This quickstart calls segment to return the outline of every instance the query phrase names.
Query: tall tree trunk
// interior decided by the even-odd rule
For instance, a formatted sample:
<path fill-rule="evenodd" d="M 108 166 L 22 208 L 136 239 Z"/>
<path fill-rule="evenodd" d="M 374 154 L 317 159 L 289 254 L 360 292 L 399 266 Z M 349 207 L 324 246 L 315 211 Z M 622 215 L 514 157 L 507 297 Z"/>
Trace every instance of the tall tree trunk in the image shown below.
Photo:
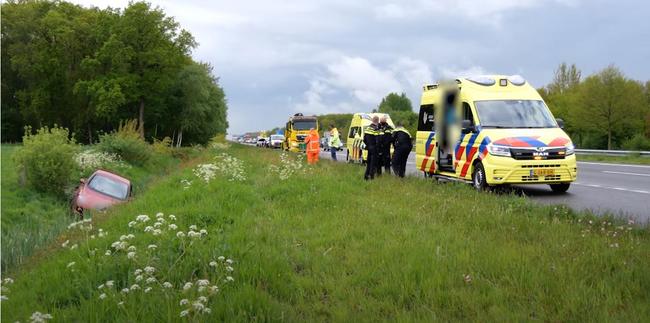
<path fill-rule="evenodd" d="M 611 126 L 608 130 L 608 148 L 606 149 L 611 150 L 612 148 L 612 135 Z"/>
<path fill-rule="evenodd" d="M 138 122 L 140 137 L 144 139 L 144 99 L 142 98 L 140 98 L 139 114 L 139 118 Z"/>
<path fill-rule="evenodd" d="M 93 144 L 92 129 L 90 123 L 88 123 L 87 127 L 89 139 L 87 140 L 89 140 L 89 144 Z"/>
<path fill-rule="evenodd" d="M 177 148 L 181 147 L 182 143 L 183 131 L 181 128 L 179 131 L 177 144 Z"/>

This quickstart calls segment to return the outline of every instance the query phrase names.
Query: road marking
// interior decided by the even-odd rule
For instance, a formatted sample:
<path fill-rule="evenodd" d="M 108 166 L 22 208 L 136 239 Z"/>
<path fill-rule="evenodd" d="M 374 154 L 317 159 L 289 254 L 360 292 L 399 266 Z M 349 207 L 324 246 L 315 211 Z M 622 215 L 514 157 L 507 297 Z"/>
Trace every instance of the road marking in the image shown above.
<path fill-rule="evenodd" d="M 623 164 L 607 163 L 587 162 L 576 162 L 579 164 L 593 165 L 606 166 L 612 166 L 627 167 L 646 168 L 650 168 L 650 166 L 646 165 L 639 165 Z"/>
<path fill-rule="evenodd" d="M 630 173 L 628 172 L 607 171 L 601 171 L 604 173 L 617 174 L 626 175 L 637 176 L 641 176 L 650 177 L 650 174 Z"/>
<path fill-rule="evenodd" d="M 643 194 L 647 194 L 650 195 L 650 191 L 629 189 L 618 187 L 612 187 L 604 186 L 596 184 L 592 184 L 572 183 L 575 185 L 588 187 L 606 189 L 621 191 L 628 192 Z"/>

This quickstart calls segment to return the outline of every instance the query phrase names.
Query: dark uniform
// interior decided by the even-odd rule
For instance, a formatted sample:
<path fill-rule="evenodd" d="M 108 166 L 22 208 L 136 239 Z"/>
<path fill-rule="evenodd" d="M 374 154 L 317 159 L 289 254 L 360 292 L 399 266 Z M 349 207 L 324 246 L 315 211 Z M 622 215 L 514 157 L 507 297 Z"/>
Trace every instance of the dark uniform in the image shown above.
<path fill-rule="evenodd" d="M 393 135 L 392 135 L 394 147 L 394 151 L 393 155 L 392 166 L 394 173 L 400 177 L 404 177 L 406 165 L 408 158 L 413 146 L 412 147 L 411 135 L 404 127 L 398 127 L 393 130 Z"/>
<path fill-rule="evenodd" d="M 384 167 L 387 174 L 390 174 L 391 164 L 390 148 L 393 140 L 392 131 L 393 133 L 393 129 L 388 123 L 384 122 L 379 124 L 379 133 L 378 140 L 379 150 L 378 148 L 379 159 L 377 165 L 377 172 L 380 176 L 382 172 L 382 166 Z"/>
<path fill-rule="evenodd" d="M 364 134 L 363 141 L 366 147 L 367 152 L 366 169 L 364 179 L 374 179 L 375 174 L 377 166 L 378 156 L 378 141 L 379 129 L 378 125 L 372 124 L 364 128 Z"/>

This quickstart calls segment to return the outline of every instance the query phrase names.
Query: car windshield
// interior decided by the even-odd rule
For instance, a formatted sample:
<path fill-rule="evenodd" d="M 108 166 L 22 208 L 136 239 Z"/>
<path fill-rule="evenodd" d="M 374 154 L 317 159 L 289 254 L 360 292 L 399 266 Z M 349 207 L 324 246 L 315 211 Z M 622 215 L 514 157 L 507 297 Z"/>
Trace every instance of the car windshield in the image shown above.
<path fill-rule="evenodd" d="M 271 140 L 280 140 L 284 139 L 284 136 L 280 135 L 272 135 L 271 138 Z"/>
<path fill-rule="evenodd" d="M 123 200 L 127 198 L 128 194 L 128 184 L 110 178 L 102 175 L 95 175 L 88 184 L 90 188 L 98 192 L 109 196 L 115 198 Z"/>
<path fill-rule="evenodd" d="M 316 121 L 312 120 L 308 120 L 310 121 L 294 121 L 293 124 L 293 128 L 296 130 L 309 130 L 312 128 L 316 129 Z"/>
<path fill-rule="evenodd" d="M 540 100 L 488 100 L 486 101 L 476 101 L 475 104 L 481 127 L 494 128 L 553 128 L 558 126 L 544 102 Z"/>

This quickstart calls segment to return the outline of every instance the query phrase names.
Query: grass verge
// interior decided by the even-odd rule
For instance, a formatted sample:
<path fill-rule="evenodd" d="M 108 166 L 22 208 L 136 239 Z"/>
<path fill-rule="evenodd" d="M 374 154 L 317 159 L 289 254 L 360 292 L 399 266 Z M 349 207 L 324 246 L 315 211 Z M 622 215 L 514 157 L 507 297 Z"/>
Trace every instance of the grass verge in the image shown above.
<path fill-rule="evenodd" d="M 66 231 L 63 236 L 79 246 L 74 249 L 61 247 L 36 266 L 19 273 L 3 301 L 2 316 L 5 321 L 25 320 L 36 311 L 50 314 L 58 321 L 114 322 L 205 321 L 573 321 L 647 321 L 650 317 L 650 231 L 556 206 L 539 206 L 519 197 L 478 194 L 465 185 L 435 184 L 421 179 L 384 177 L 372 182 L 362 181 L 362 168 L 324 161 L 314 167 L 298 168 L 292 156 L 281 161 L 278 152 L 239 146 L 207 152 L 197 178 L 191 169 L 183 169 L 158 182 L 131 203 L 117 207 L 93 220 L 93 229 Z"/>
<path fill-rule="evenodd" d="M 650 157 L 645 157 L 637 155 L 638 156 L 614 156 L 592 155 L 581 155 L 577 156 L 577 161 L 594 162 L 614 163 L 621 164 L 631 164 L 646 165 L 650 165 Z"/>

